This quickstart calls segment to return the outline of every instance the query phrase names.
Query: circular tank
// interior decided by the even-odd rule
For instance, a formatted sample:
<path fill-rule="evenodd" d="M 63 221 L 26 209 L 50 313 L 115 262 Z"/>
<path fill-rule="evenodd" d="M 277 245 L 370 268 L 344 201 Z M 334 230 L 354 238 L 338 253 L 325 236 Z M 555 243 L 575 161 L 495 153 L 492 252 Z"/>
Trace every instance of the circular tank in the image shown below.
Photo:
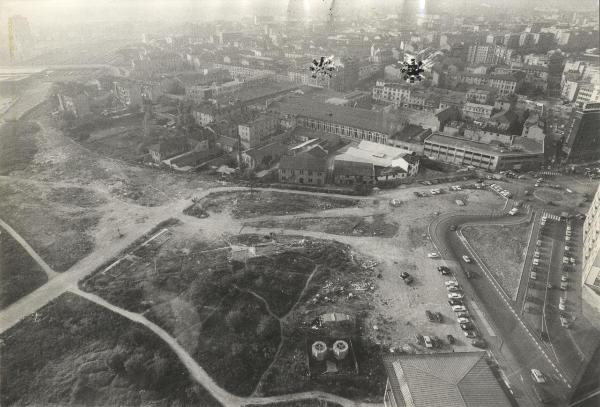
<path fill-rule="evenodd" d="M 333 345 L 333 352 L 336 358 L 336 359 L 340 360 L 344 359 L 347 355 L 349 350 L 349 346 L 347 342 L 343 340 L 337 340 Z"/>
<path fill-rule="evenodd" d="M 317 341 L 313 343 L 312 348 L 312 354 L 315 359 L 319 361 L 320 361 L 324 360 L 327 352 L 327 346 L 324 342 L 320 341 Z"/>

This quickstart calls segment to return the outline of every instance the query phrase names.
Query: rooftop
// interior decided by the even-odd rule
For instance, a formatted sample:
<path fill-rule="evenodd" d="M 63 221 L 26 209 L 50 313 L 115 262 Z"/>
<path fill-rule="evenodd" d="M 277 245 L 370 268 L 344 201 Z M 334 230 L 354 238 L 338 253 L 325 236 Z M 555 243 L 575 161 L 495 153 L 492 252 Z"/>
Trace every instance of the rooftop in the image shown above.
<path fill-rule="evenodd" d="M 486 352 L 463 352 L 405 355 L 384 355 L 384 365 L 387 371 L 393 395 L 399 407 L 507 407 L 511 404 L 487 363 L 485 358 Z"/>
<path fill-rule="evenodd" d="M 272 104 L 270 108 L 279 112 L 297 115 L 327 122 L 335 123 L 361 129 L 379 132 L 385 134 L 390 134 L 395 126 L 400 124 L 390 117 L 380 113 L 364 109 L 333 105 L 295 96 Z"/>
<path fill-rule="evenodd" d="M 479 152 L 486 154 L 492 154 L 504 156 L 523 154 L 543 154 L 543 144 L 535 140 L 524 137 L 515 137 L 513 146 L 503 146 L 496 144 L 488 144 L 474 141 L 459 137 L 454 137 L 435 132 L 424 141 L 438 144 L 469 149 L 469 150 Z"/>

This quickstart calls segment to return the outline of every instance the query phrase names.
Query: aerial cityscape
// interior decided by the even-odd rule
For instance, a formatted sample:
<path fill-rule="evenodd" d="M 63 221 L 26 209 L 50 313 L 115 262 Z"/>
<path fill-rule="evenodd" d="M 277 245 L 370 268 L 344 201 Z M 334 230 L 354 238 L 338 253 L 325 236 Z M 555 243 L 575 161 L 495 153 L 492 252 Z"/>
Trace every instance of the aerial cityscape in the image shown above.
<path fill-rule="evenodd" d="M 5 0 L 0 3 L 0 361 L 0 406 L 259 407 L 600 407 L 600 47 L 599 0 L 175 0 Z"/>

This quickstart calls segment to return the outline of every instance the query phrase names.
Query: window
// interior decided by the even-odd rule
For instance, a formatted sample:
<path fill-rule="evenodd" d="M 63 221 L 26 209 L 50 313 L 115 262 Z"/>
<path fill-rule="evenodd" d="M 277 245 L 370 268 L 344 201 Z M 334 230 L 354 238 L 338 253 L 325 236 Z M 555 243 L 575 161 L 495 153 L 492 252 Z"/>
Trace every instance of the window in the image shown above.
<path fill-rule="evenodd" d="M 312 172 L 310 169 L 308 172 L 308 176 L 312 176 Z"/>
<path fill-rule="evenodd" d="M 302 175 L 304 174 L 304 170 L 300 169 L 302 170 L 299 170 L 301 176 Z"/>

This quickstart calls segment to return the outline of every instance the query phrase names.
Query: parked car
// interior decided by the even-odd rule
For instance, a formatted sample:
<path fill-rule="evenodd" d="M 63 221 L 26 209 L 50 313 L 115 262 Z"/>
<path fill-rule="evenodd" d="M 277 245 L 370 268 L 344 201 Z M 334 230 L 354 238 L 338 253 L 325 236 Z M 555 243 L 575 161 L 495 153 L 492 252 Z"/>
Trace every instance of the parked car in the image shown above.
<path fill-rule="evenodd" d="M 435 312 L 435 320 L 436 318 L 437 322 L 442 323 L 444 319 L 443 314 L 442 316 L 441 312 Z"/>
<path fill-rule="evenodd" d="M 467 310 L 465 306 L 461 305 L 452 305 L 452 310 L 455 312 L 463 312 Z M 455 299 L 454 301 L 456 301 Z"/>
<path fill-rule="evenodd" d="M 437 269 L 442 275 L 450 275 L 450 269 L 446 266 L 438 266 Z"/>
<path fill-rule="evenodd" d="M 538 258 L 534 258 L 533 260 L 533 264 L 534 266 L 538 266 L 539 264 L 540 259 Z"/>
<path fill-rule="evenodd" d="M 537 278 L 537 273 L 535 271 L 531 271 L 530 273 L 530 277 L 532 280 L 536 280 Z"/>
<path fill-rule="evenodd" d="M 568 289 L 568 282 L 561 282 L 560 287 L 560 289 L 564 291 Z"/>
<path fill-rule="evenodd" d="M 453 286 L 458 286 L 458 282 L 455 280 L 449 280 L 445 281 L 445 283 L 446 287 Z"/>
<path fill-rule="evenodd" d="M 561 325 L 566 328 L 569 328 L 570 326 L 570 322 L 566 317 L 562 316 L 560 318 Z"/>
<path fill-rule="evenodd" d="M 466 317 L 458 317 L 457 320 L 459 323 L 466 323 L 470 322 L 470 319 Z"/>
<path fill-rule="evenodd" d="M 472 339 L 476 338 L 477 336 L 475 332 L 471 330 L 467 330 L 469 331 L 464 331 L 464 334 L 467 338 Z"/>
<path fill-rule="evenodd" d="M 517 214 L 518 212 L 518 208 L 514 207 L 516 208 L 512 208 L 508 213 L 509 215 L 513 216 Z"/>
<path fill-rule="evenodd" d="M 541 383 L 546 383 L 546 379 L 543 373 L 538 369 L 531 369 L 531 376 L 533 380 L 537 383 L 543 384 Z"/>
<path fill-rule="evenodd" d="M 413 282 L 413 277 L 408 273 L 404 271 L 404 272 L 401 273 L 400 276 L 403 280 L 405 284 L 409 285 L 410 284 Z"/>
<path fill-rule="evenodd" d="M 430 322 L 434 322 L 435 321 L 435 317 L 434 315 L 431 311 L 427 310 L 425 312 L 427 317 Z"/>
<path fill-rule="evenodd" d="M 427 348 L 433 348 L 433 343 L 430 337 L 428 336 L 423 336 L 424 340 L 424 343 Z"/>
<path fill-rule="evenodd" d="M 566 303 L 562 302 L 559 302 L 559 306 L 558 307 L 560 311 L 566 311 Z"/>
<path fill-rule="evenodd" d="M 446 287 L 448 291 L 453 292 L 460 291 L 460 287 L 452 285 Z"/>
<path fill-rule="evenodd" d="M 427 254 L 427 257 L 430 258 L 440 258 L 439 253 L 435 252 L 431 252 Z"/>
<path fill-rule="evenodd" d="M 565 275 L 561 275 L 561 282 L 566 282 L 568 281 L 568 277 Z"/>
<path fill-rule="evenodd" d="M 465 331 L 467 330 L 471 330 L 473 329 L 473 325 L 470 321 L 465 323 L 460 323 L 460 325 L 461 329 Z"/>
<path fill-rule="evenodd" d="M 571 265 L 575 265 L 575 260 L 572 256 L 571 258 L 570 256 L 569 261 Z"/>
<path fill-rule="evenodd" d="M 476 339 L 473 339 L 471 342 L 472 345 L 479 348 L 485 348 L 487 345 L 486 341 L 484 339 L 480 338 Z"/>
<path fill-rule="evenodd" d="M 456 313 L 457 317 L 462 318 L 469 318 L 470 316 L 468 312 L 468 311 L 464 310 L 466 311 Z"/>
<path fill-rule="evenodd" d="M 447 295 L 449 299 L 461 299 L 465 296 L 463 294 L 455 292 L 454 292 L 447 294 Z"/>
<path fill-rule="evenodd" d="M 391 199 L 389 203 L 391 207 L 397 207 L 402 205 L 402 201 L 397 199 Z"/>
<path fill-rule="evenodd" d="M 471 263 L 471 261 L 472 261 L 470 257 L 466 255 L 463 255 L 462 258 L 466 263 Z"/>
<path fill-rule="evenodd" d="M 451 299 L 447 302 L 452 306 L 459 305 L 463 305 L 462 300 L 458 299 Z"/>
<path fill-rule="evenodd" d="M 454 335 L 448 334 L 446 337 L 448 341 L 450 344 L 454 344 L 455 342 L 455 338 L 452 336 Z"/>
<path fill-rule="evenodd" d="M 569 264 L 569 258 L 565 256 L 564 256 L 562 260 L 563 264 Z"/>

